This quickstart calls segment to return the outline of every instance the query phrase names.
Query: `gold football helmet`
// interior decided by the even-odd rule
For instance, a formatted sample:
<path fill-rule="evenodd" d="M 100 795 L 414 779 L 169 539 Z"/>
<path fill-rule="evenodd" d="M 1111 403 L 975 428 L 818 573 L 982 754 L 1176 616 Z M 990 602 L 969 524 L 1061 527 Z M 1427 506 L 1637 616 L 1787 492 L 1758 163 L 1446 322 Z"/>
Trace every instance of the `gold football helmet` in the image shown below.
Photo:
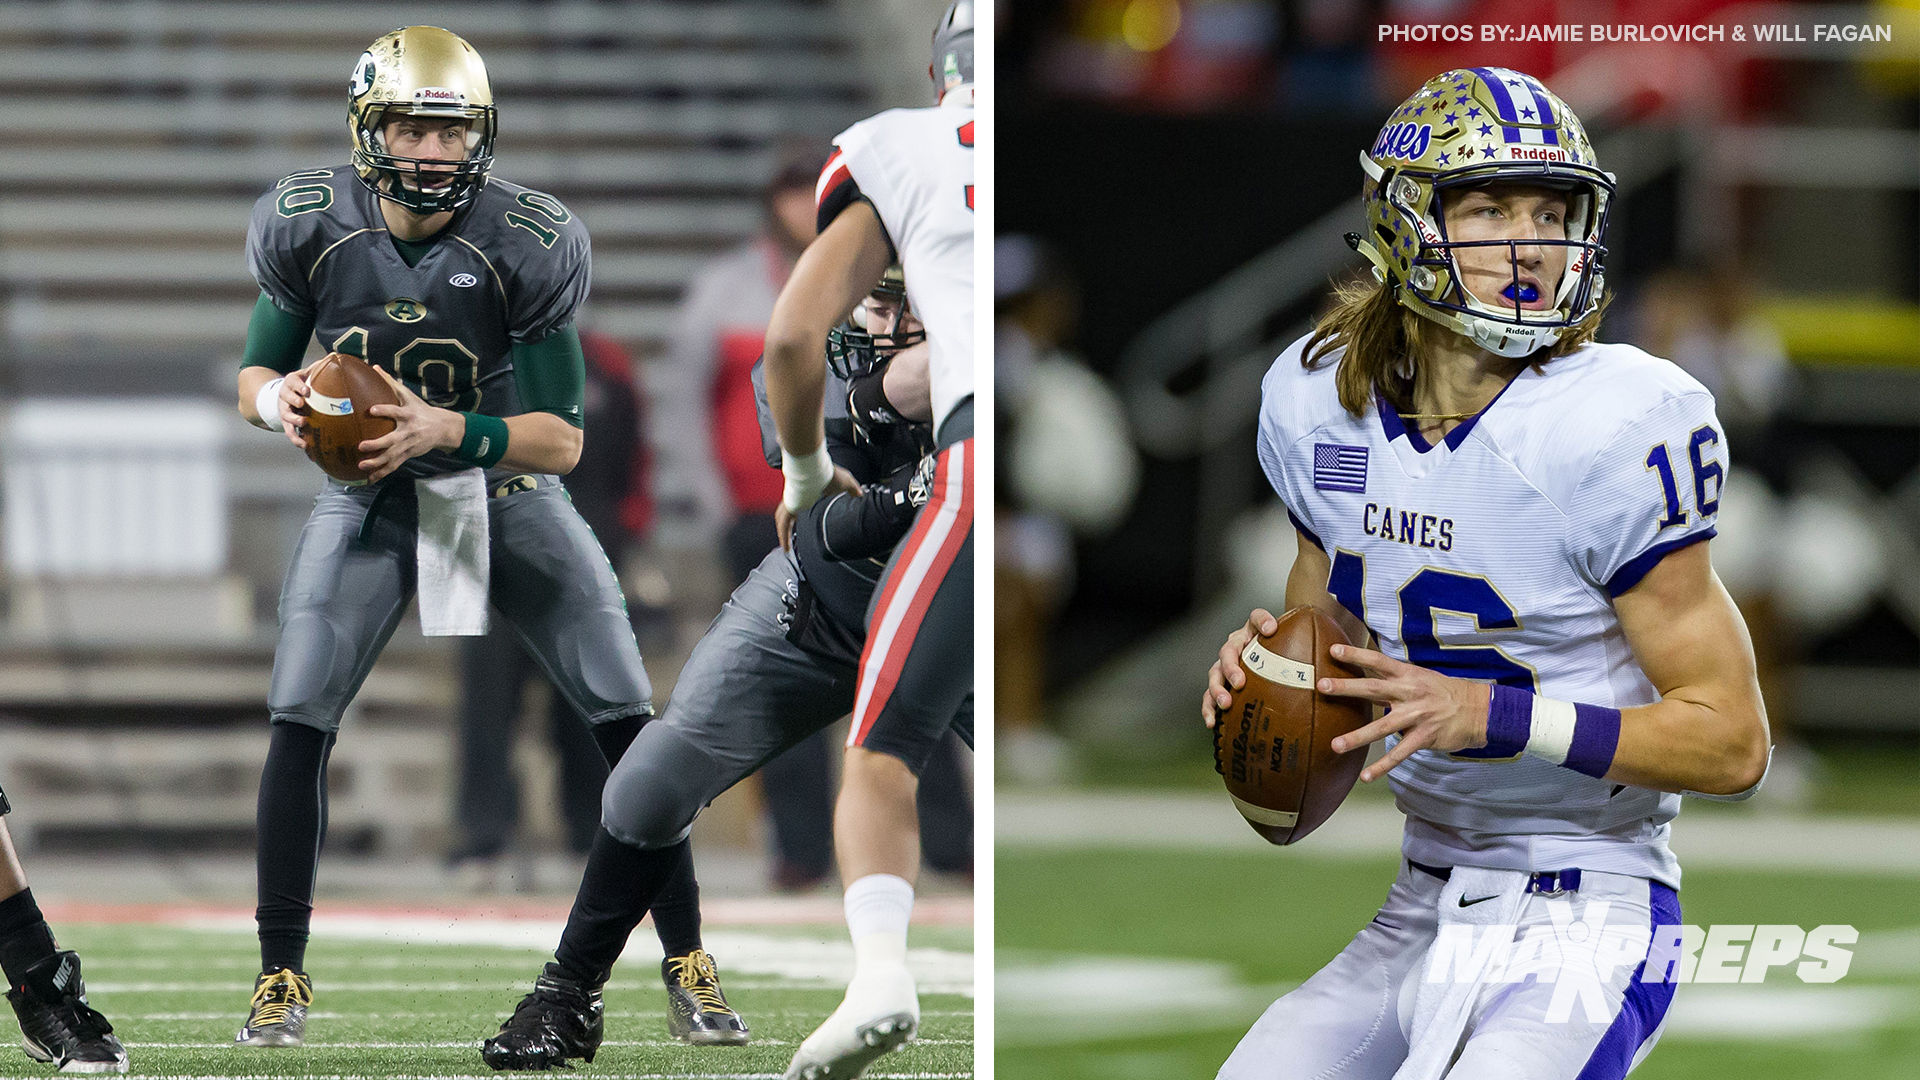
<path fill-rule="evenodd" d="M 1566 103 L 1532 76 L 1504 68 L 1463 68 L 1436 75 L 1394 112 L 1371 148 L 1361 154 L 1369 232 L 1348 235 L 1348 242 L 1374 265 L 1376 277 L 1395 290 L 1401 304 L 1503 357 L 1522 357 L 1549 346 L 1600 311 L 1604 288 L 1602 236 L 1616 186 L 1614 176 L 1601 170 L 1581 122 Z M 1460 241 L 1447 236 L 1442 195 L 1451 190 L 1504 181 L 1555 187 L 1569 192 L 1566 239 Z M 1525 310 L 1516 291 L 1500 305 L 1478 300 L 1462 287 L 1455 252 L 1468 247 L 1503 247 L 1517 264 L 1518 248 L 1550 245 L 1570 249 L 1561 280 L 1550 285 L 1554 308 Z"/>
<path fill-rule="evenodd" d="M 363 184 L 380 196 L 421 214 L 459 209 L 472 201 L 487 182 L 498 123 L 483 58 L 463 38 L 439 27 L 414 26 L 398 29 L 377 39 L 355 64 L 349 84 L 349 124 L 353 142 L 353 165 Z M 399 115 L 461 119 L 467 123 L 466 157 L 457 163 L 400 157 L 389 152 L 384 133 L 385 123 Z"/>

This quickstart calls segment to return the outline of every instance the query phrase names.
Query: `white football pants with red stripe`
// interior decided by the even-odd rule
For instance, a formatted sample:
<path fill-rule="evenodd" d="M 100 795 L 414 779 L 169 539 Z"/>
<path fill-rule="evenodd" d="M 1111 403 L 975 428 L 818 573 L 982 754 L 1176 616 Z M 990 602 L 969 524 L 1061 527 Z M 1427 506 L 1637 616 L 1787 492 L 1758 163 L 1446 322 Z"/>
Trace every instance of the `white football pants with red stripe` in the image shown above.
<path fill-rule="evenodd" d="M 848 744 L 900 757 L 917 775 L 973 691 L 973 513 L 974 439 L 966 438 L 939 452 L 930 500 L 922 507 L 908 536 L 896 548 L 878 588 L 868 617 L 868 633 L 860 664 L 855 707 Z"/>

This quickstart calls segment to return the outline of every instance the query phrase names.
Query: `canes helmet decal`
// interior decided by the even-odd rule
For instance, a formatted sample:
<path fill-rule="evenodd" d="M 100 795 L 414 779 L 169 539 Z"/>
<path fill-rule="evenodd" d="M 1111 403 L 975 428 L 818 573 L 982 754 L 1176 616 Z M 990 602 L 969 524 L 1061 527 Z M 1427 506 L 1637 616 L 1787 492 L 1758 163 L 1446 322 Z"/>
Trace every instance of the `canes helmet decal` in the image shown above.
<path fill-rule="evenodd" d="M 1604 290 L 1602 234 L 1615 185 L 1614 176 L 1601 170 L 1580 120 L 1564 102 L 1534 78 L 1502 67 L 1450 70 L 1430 80 L 1391 115 L 1372 147 L 1359 157 L 1367 178 L 1364 193 L 1368 232 L 1348 235 L 1348 242 L 1373 264 L 1376 276 L 1395 289 L 1401 303 L 1499 355 L 1518 358 L 1550 345 L 1599 311 Z M 1442 195 L 1496 183 L 1527 184 L 1564 190 L 1567 198 L 1564 238 L 1459 240 L 1448 237 Z M 1487 303 L 1464 288 L 1456 252 L 1465 248 L 1504 247 L 1517 283 L 1521 248 L 1570 248 L 1558 282 L 1547 283 L 1554 306 L 1541 310 L 1522 307 L 1519 289 L 1512 289 L 1511 304 Z"/>
<path fill-rule="evenodd" d="M 465 207 L 485 185 L 491 167 L 497 126 L 496 114 L 484 62 L 471 45 L 457 35 L 437 27 L 417 26 L 398 29 L 380 38 L 356 61 L 349 80 L 349 123 L 353 144 L 353 165 L 363 184 L 380 196 L 420 213 L 433 213 Z M 386 123 L 402 115 L 459 120 L 466 124 L 465 157 L 459 161 L 444 161 L 398 156 L 387 147 Z"/>

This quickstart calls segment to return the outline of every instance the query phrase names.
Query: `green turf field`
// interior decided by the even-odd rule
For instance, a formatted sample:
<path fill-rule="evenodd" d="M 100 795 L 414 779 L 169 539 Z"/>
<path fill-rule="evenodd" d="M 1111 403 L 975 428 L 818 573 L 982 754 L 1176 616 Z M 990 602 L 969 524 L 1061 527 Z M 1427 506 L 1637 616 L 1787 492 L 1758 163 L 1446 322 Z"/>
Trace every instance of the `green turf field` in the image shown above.
<path fill-rule="evenodd" d="M 129 1050 L 134 1075 L 192 1077 L 415 1077 L 496 1076 L 479 1060 L 478 1045 L 509 1014 L 547 958 L 542 952 L 519 948 L 314 941 L 307 958 L 316 993 L 305 1047 L 293 1050 L 236 1049 L 231 1042 L 244 1016 L 259 957 L 251 934 L 192 930 L 164 926 L 75 924 L 57 927 L 62 946 L 80 951 L 93 1004 L 110 1017 Z M 667 1038 L 657 969 L 650 964 L 623 964 L 606 990 L 607 1040 L 593 1064 L 576 1067 L 575 1075 L 622 1080 L 661 1077 L 778 1077 L 798 1044 L 839 1002 L 842 987 L 826 979 L 738 970 L 721 954 L 724 984 L 731 1000 L 752 1025 L 753 1042 L 744 1048 L 691 1048 Z M 874 1077 L 961 1078 L 972 1076 L 972 997 L 922 992 L 922 1038 L 873 1067 Z M 915 927 L 911 945 L 969 953 L 973 945 L 967 929 Z M 766 936 L 845 942 L 844 927 L 756 929 Z M 0 1051 L 0 1076 L 53 1075 L 16 1050 Z"/>
<path fill-rule="evenodd" d="M 1040 851 L 1001 848 L 996 863 L 997 1076 L 1004 1080 L 1168 1080 L 1211 1077 L 1261 1008 L 1328 960 L 1372 917 L 1395 874 L 1394 858 L 1289 857 L 1286 852 Z M 1852 970 L 1836 985 L 1808 985 L 1780 972 L 1760 986 L 1681 986 L 1669 1030 L 1634 1080 L 1905 1080 L 1920 1075 L 1920 903 L 1913 878 L 1794 872 L 1688 871 L 1681 899 L 1688 923 L 1852 923 L 1862 932 Z M 1681 1003 L 1691 1006 L 1688 1023 L 1680 1023 Z"/>

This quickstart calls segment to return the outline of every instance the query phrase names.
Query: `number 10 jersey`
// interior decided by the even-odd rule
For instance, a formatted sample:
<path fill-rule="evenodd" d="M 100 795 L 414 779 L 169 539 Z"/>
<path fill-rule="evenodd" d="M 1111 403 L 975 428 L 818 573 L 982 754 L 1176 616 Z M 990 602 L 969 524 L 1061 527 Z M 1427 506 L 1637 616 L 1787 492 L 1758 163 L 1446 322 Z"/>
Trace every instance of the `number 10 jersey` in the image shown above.
<path fill-rule="evenodd" d="M 1327 591 L 1364 621 L 1385 653 L 1451 676 L 1512 685 L 1557 699 L 1624 709 L 1660 700 L 1630 651 L 1612 603 L 1668 553 L 1713 536 L 1727 454 L 1709 392 L 1675 365 L 1628 345 L 1593 344 L 1522 373 L 1483 411 L 1431 445 L 1381 397 L 1355 418 L 1337 400 L 1337 349 L 1310 371 L 1300 365 L 1304 338 L 1281 355 L 1264 379 L 1257 451 L 1263 468 L 1300 532 L 1326 552 L 1332 564 Z M 1407 820 L 1403 853 L 1417 862 L 1543 871 L 1577 868 L 1649 877 L 1679 888 L 1680 871 L 1667 840 L 1681 797 L 1591 778 L 1531 756 L 1490 760 L 1484 751 L 1418 751 L 1388 777 Z"/>
<path fill-rule="evenodd" d="M 591 284 L 590 248 L 586 228 L 559 201 L 545 194 L 492 178 L 471 203 L 457 213 L 415 265 L 409 266 L 394 245 L 374 194 L 365 189 L 349 165 L 292 174 L 258 199 L 249 224 L 248 257 L 252 276 L 275 305 L 297 318 L 311 320 L 322 347 L 359 356 L 397 376 L 431 405 L 501 417 L 522 413 L 509 354 L 512 345 L 536 342 L 571 323 Z M 408 464 L 407 472 L 441 472 L 462 465 L 436 452 Z"/>

